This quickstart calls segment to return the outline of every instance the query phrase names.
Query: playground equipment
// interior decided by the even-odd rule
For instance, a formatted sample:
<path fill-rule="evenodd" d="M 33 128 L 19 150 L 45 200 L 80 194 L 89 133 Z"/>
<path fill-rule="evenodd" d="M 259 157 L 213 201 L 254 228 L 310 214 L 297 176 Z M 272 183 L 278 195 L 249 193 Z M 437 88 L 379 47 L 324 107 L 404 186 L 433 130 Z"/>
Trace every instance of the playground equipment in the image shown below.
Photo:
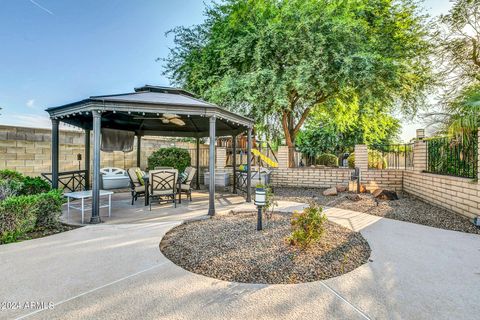
<path fill-rule="evenodd" d="M 269 166 L 275 168 L 277 168 L 278 167 L 278 163 L 274 161 L 270 158 L 263 154 L 258 150 L 257 149 L 253 149 L 251 150 L 254 155 L 258 157 L 265 163 Z"/>

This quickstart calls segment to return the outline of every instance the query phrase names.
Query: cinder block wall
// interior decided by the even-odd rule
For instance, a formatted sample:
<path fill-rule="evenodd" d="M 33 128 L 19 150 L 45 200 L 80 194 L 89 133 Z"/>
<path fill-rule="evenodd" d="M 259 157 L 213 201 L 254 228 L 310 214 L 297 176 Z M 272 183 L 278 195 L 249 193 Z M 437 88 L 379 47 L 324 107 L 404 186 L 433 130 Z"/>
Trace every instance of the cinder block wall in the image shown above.
<path fill-rule="evenodd" d="M 26 175 L 33 176 L 37 176 L 42 173 L 51 171 L 51 130 L 47 129 L 16 127 L 0 125 L 0 169 L 9 169 L 16 170 Z M 61 130 L 59 137 L 60 141 L 59 160 L 59 167 L 60 171 L 79 170 L 79 165 L 77 158 L 77 154 L 81 154 L 84 160 L 84 133 L 81 131 Z M 192 154 L 194 154 L 195 144 L 178 141 L 174 141 L 158 137 L 142 137 L 141 160 L 141 167 L 146 169 L 147 163 L 147 159 L 150 154 L 162 147 L 175 146 L 190 149 Z M 113 152 L 111 153 L 101 152 L 101 167 L 111 167 L 128 168 L 136 165 L 136 141 L 135 139 L 134 151 L 126 153 L 120 152 Z M 80 161 L 80 168 L 84 170 L 84 161 Z M 201 150 L 209 147 L 201 145 Z M 195 164 L 193 156 L 191 165 Z M 209 155 L 202 151 L 201 155 Z M 93 150 L 91 150 L 91 158 L 93 155 Z"/>
<path fill-rule="evenodd" d="M 402 191 L 403 179 L 403 170 L 386 169 L 388 170 L 368 170 L 362 172 L 362 182 L 366 187 L 371 192 L 377 189 L 387 189 L 397 191 Z"/>
<path fill-rule="evenodd" d="M 272 175 L 272 184 L 275 186 L 300 187 L 307 187 L 326 188 L 341 184 L 347 185 L 353 170 L 346 168 L 327 168 L 323 169 L 319 168 L 278 168 L 273 170 Z"/>
<path fill-rule="evenodd" d="M 470 179 L 432 174 L 409 171 L 404 171 L 403 188 L 404 191 L 433 204 L 456 212 L 470 218 L 480 215 L 480 190 L 478 182 Z"/>

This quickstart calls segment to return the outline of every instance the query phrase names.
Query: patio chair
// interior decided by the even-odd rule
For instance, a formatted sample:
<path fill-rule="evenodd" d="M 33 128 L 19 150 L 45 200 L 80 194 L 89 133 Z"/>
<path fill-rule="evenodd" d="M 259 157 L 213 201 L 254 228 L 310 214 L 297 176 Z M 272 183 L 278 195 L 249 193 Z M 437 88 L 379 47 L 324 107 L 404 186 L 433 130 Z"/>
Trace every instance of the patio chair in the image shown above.
<path fill-rule="evenodd" d="M 174 204 L 174 207 L 176 207 L 177 182 L 178 178 L 178 170 L 174 169 L 169 170 L 153 170 L 149 172 L 150 189 L 149 192 L 149 206 L 151 211 L 151 204 L 153 199 L 158 199 L 160 204 L 163 201 L 169 201 L 166 199 L 171 199 Z"/>
<path fill-rule="evenodd" d="M 192 200 L 192 189 L 193 191 L 192 185 L 193 179 L 195 176 L 196 172 L 196 168 L 190 167 L 186 167 L 185 171 L 188 175 L 186 179 L 183 183 L 180 184 L 180 188 L 179 192 L 182 193 L 182 192 L 186 194 L 188 199 L 189 198 L 191 202 Z"/>
<path fill-rule="evenodd" d="M 133 206 L 134 202 L 138 199 L 138 196 L 145 196 L 145 186 L 140 180 L 137 173 L 140 172 L 144 175 L 143 171 L 141 171 L 141 169 L 137 167 L 132 167 L 127 170 L 128 175 L 130 179 L 130 183 L 132 199 L 131 203 Z"/>
<path fill-rule="evenodd" d="M 171 170 L 175 169 L 173 167 L 165 166 L 158 166 L 153 169 L 155 170 Z"/>

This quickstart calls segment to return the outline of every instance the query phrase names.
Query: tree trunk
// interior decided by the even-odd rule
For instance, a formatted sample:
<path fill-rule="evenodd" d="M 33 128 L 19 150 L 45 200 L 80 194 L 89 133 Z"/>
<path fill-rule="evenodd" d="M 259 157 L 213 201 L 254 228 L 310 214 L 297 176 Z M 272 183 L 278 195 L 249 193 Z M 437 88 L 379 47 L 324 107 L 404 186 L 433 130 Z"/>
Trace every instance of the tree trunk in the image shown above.
<path fill-rule="evenodd" d="M 294 120 L 293 115 L 291 111 L 284 111 L 282 115 L 282 126 L 284 131 L 285 139 L 286 143 L 288 147 L 288 167 L 295 167 L 295 139 L 297 134 L 304 122 L 310 111 L 310 108 L 306 108 L 303 112 L 297 124 L 294 124 Z"/>

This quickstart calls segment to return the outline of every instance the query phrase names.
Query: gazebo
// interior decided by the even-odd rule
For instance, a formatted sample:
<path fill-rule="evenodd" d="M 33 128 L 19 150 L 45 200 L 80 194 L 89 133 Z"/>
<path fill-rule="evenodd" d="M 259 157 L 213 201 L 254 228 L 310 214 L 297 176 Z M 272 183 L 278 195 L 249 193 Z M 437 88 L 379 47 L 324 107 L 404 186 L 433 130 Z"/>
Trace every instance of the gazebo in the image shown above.
<path fill-rule="evenodd" d="M 233 154 L 236 155 L 236 136 L 247 131 L 247 159 L 251 160 L 252 134 L 253 120 L 237 114 L 196 98 L 190 93 L 181 89 L 146 85 L 135 89 L 135 92 L 115 95 L 95 96 L 76 102 L 46 109 L 50 116 L 52 124 L 52 188 L 58 188 L 59 168 L 59 123 L 63 122 L 83 129 L 85 133 L 85 148 L 86 188 L 89 188 L 90 166 L 90 131 L 93 131 L 93 168 L 92 211 L 90 223 L 101 223 L 99 211 L 100 203 L 100 169 L 101 129 L 106 128 L 134 132 L 137 140 L 137 166 L 140 166 L 141 136 L 149 136 L 190 137 L 196 138 L 196 152 L 197 184 L 199 172 L 199 139 L 203 137 L 210 137 L 209 154 L 209 170 L 210 174 L 208 215 L 215 215 L 215 142 L 217 136 L 233 136 Z M 251 203 L 251 166 L 247 165 L 247 192 L 246 201 Z M 233 191 L 236 192 L 236 157 L 233 156 Z"/>

